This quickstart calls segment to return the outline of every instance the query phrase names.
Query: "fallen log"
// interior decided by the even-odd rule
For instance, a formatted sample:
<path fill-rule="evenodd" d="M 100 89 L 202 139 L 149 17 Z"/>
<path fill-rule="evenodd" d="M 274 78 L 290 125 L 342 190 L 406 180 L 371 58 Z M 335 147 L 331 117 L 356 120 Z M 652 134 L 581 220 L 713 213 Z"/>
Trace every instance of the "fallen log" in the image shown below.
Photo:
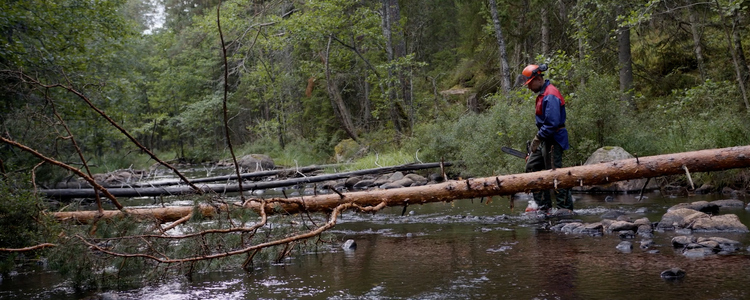
<path fill-rule="evenodd" d="M 395 166 L 361 170 L 331 174 L 295 178 L 291 179 L 273 181 L 249 183 L 244 183 L 242 187 L 243 191 L 254 190 L 262 190 L 272 188 L 290 186 L 347 178 L 353 176 L 415 170 L 427 169 L 440 167 L 442 163 L 426 163 L 418 164 L 414 163 Z M 139 187 L 107 188 L 107 191 L 116 197 L 146 197 L 176 195 L 195 194 L 196 190 L 190 187 L 184 186 L 166 186 L 164 187 Z M 86 189 L 43 189 L 37 191 L 48 198 L 60 199 L 83 198 L 93 198 L 95 195 L 93 189 L 90 188 Z M 203 185 L 195 185 L 204 193 L 219 193 L 219 194 L 240 192 L 239 184 L 205 184 Z M 453 164 L 447 162 L 442 165 L 449 166 Z"/>
<path fill-rule="evenodd" d="M 559 188 L 568 188 L 578 185 L 591 185 L 604 184 L 616 181 L 681 174 L 687 169 L 691 172 L 707 172 L 750 167 L 750 146 L 736 147 L 696 151 L 646 157 L 615 161 L 604 163 L 542 171 L 538 172 L 450 181 L 433 185 L 396 189 L 321 195 L 283 199 L 265 199 L 273 204 L 266 208 L 266 213 L 328 212 L 343 203 L 354 203 L 361 207 L 374 206 L 384 203 L 388 206 L 400 206 L 492 196 L 511 195 L 520 192 L 529 192 Z M 52 214 L 58 219 L 75 219 L 81 222 L 91 221 L 83 215 L 96 215 L 96 212 L 68 212 Z M 245 207 L 259 211 L 260 203 L 256 201 L 246 201 Z M 119 215 L 120 211 L 107 211 L 108 216 Z M 166 211 L 172 208 L 161 208 Z M 160 209 L 154 209 L 155 214 Z"/>

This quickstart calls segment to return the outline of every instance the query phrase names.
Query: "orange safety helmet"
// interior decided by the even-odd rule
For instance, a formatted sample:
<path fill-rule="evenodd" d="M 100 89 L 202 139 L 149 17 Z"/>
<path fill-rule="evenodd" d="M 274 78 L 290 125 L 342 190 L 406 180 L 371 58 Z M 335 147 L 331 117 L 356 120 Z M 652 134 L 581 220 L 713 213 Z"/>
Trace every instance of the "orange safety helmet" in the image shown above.
<path fill-rule="evenodd" d="M 543 75 L 542 72 L 546 71 L 548 68 L 546 64 L 537 65 L 531 64 L 530 64 L 523 69 L 522 74 L 524 77 L 525 82 L 524 85 L 527 85 L 534 77 Z"/>

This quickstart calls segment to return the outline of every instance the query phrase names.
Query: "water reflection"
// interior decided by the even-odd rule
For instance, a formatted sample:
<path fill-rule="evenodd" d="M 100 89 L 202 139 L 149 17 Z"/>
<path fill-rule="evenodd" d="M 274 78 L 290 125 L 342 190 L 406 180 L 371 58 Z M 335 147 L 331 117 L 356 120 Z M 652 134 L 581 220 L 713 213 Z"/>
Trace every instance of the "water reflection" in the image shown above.
<path fill-rule="evenodd" d="M 408 207 L 411 212 L 401 217 L 402 208 L 390 208 L 375 214 L 345 213 L 333 232 L 343 241 L 353 238 L 357 244 L 356 250 L 346 251 L 337 247 L 330 252 L 299 254 L 279 264 L 258 265 L 252 272 L 237 271 L 196 274 L 191 281 L 182 280 L 128 291 L 106 291 L 122 299 L 655 299 L 686 297 L 693 299 L 750 298 L 750 260 L 746 249 L 750 242 L 747 234 L 711 234 L 741 241 L 742 249 L 734 255 L 689 259 L 673 250 L 670 241 L 675 232 L 655 233 L 653 249 L 659 249 L 659 253 L 649 253 L 637 247 L 639 239 L 632 240 L 635 246 L 631 253 L 622 253 L 614 248 L 622 240 L 616 235 L 592 236 L 565 234 L 541 229 L 544 221 L 536 221 L 520 216 L 525 203 L 517 200 L 515 212 L 509 208 L 507 199 L 497 199 L 492 203 L 468 200 Z M 667 208 L 679 202 L 725 199 L 717 195 L 672 198 L 653 193 L 640 203 L 635 195 L 617 195 L 605 202 L 605 195 L 576 195 L 578 219 L 584 222 L 596 222 L 606 211 L 619 210 L 634 218 L 648 217 L 652 222 L 658 221 Z M 83 296 L 57 288 L 65 285 L 58 280 L 42 280 L 37 273 L 20 275 L 0 281 L 0 297 L 26 299 L 77 299 Z M 660 279 L 660 271 L 678 266 L 688 273 L 684 279 L 672 282 Z M 750 214 L 742 208 L 728 211 L 737 214 L 745 224 L 750 224 Z"/>

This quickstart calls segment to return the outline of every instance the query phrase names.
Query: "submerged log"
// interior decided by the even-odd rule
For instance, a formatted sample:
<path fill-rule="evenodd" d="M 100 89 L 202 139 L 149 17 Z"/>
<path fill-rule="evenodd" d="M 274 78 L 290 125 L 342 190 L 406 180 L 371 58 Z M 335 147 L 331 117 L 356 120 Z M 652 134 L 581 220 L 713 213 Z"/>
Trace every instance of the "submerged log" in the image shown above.
<path fill-rule="evenodd" d="M 305 177 L 283 180 L 249 183 L 243 183 L 243 191 L 254 190 L 260 190 L 272 188 L 290 186 L 346 178 L 359 175 L 386 173 L 400 171 L 420 170 L 440 167 L 442 163 L 428 163 L 416 164 L 417 163 L 386 167 L 339 173 Z M 107 190 L 113 195 L 117 197 L 145 197 L 175 195 L 195 194 L 197 192 L 193 188 L 186 186 L 168 186 L 164 187 L 140 187 L 108 188 Z M 60 199 L 83 198 L 93 198 L 95 195 L 93 189 L 90 188 L 86 189 L 46 189 L 38 190 L 39 193 L 50 198 Z M 239 184 L 205 184 L 196 186 L 205 193 L 233 193 L 240 192 Z M 452 164 L 446 161 L 445 166 L 449 166 Z M 226 178 L 232 177 L 230 176 L 223 176 Z"/>
<path fill-rule="evenodd" d="M 344 203 L 353 203 L 359 206 L 374 206 L 384 203 L 388 206 L 398 206 L 502 195 L 510 195 L 520 192 L 529 192 L 559 188 L 568 188 L 578 185 L 592 185 L 609 183 L 615 181 L 680 174 L 684 173 L 686 168 L 691 172 L 707 172 L 750 167 L 750 146 L 705 150 L 637 158 L 590 165 L 528 173 L 449 181 L 444 183 L 425 186 L 384 190 L 322 195 L 284 199 L 265 199 L 275 203 L 266 209 L 267 213 L 327 212 Z M 83 216 L 79 217 L 75 214 L 97 214 L 88 212 L 54 213 L 57 219 L 74 218 L 82 222 L 88 221 Z M 256 201 L 246 201 L 245 207 L 259 211 L 260 203 Z M 110 215 L 118 215 L 120 211 L 111 211 Z"/>

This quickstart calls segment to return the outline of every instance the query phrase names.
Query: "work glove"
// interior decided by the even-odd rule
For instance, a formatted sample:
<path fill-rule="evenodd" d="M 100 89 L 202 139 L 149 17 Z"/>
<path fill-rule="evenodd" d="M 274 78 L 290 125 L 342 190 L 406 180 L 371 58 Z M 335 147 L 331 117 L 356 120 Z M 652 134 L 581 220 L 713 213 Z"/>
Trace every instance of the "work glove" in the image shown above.
<path fill-rule="evenodd" d="M 530 149 L 532 153 L 536 152 L 540 146 L 541 144 L 541 140 L 537 133 L 531 142 Z"/>

